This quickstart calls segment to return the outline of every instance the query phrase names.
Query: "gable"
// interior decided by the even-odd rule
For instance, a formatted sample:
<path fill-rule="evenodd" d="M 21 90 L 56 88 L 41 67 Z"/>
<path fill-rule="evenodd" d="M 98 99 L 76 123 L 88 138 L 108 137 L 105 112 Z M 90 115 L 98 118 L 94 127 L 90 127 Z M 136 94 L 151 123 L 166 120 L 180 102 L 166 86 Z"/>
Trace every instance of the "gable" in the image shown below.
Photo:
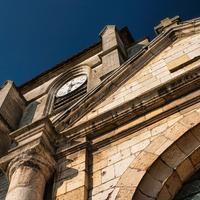
<path fill-rule="evenodd" d="M 104 113 L 108 116 L 110 116 L 109 111 L 114 111 L 118 108 L 122 108 L 130 102 L 135 101 L 140 101 L 141 93 L 144 93 L 144 96 L 149 94 L 159 88 L 162 88 L 168 91 L 165 85 L 169 80 L 168 86 L 170 83 L 177 84 L 173 81 L 181 80 L 182 78 L 187 79 L 191 77 L 185 77 L 190 73 L 198 71 L 198 67 L 186 73 L 186 68 L 190 68 L 194 65 L 198 65 L 199 59 L 199 38 L 195 36 L 200 33 L 200 19 L 196 18 L 195 21 L 188 21 L 172 27 L 168 28 L 161 33 L 146 46 L 141 49 L 138 53 L 132 56 L 116 69 L 97 86 L 80 99 L 80 100 L 67 110 L 60 114 L 57 118 L 52 121 L 55 127 L 58 132 L 64 132 L 71 127 L 84 121 L 89 120 L 88 123 L 93 123 L 93 118 L 101 121 Z M 151 82 L 147 82 L 152 78 L 154 78 L 158 75 L 154 74 L 151 70 L 152 65 L 157 69 L 163 67 L 163 61 L 169 72 L 166 76 L 157 78 L 159 82 L 157 84 L 149 86 Z M 131 88 L 127 88 L 126 83 L 131 81 L 129 80 L 136 77 L 140 84 L 145 88 L 135 96 L 136 90 L 130 92 Z M 122 96 L 123 96 L 122 100 L 118 99 L 111 99 L 121 89 L 124 90 Z M 147 78 L 148 73 L 141 76 L 142 72 L 150 65 L 150 78 Z M 171 51 L 170 55 L 159 59 L 160 55 L 166 50 Z M 176 44 L 185 38 L 186 40 L 179 44 Z M 125 92 L 127 97 L 129 100 L 125 100 Z M 177 74 L 183 74 L 180 78 Z M 185 91 L 185 90 L 178 92 L 180 93 Z M 139 105 L 143 102 L 138 102 Z M 161 82 L 161 78 L 162 78 L 163 82 Z M 108 102 L 110 98 L 111 102 Z M 187 49 L 187 52 L 184 50 Z M 102 102 L 104 102 L 105 106 Z"/>
<path fill-rule="evenodd" d="M 177 40 L 169 46 L 159 54 L 151 61 L 138 72 L 134 75 L 113 93 L 102 102 L 93 109 L 79 121 L 75 124 L 77 125 L 81 123 L 91 119 L 116 107 L 130 100 L 135 98 L 145 92 L 172 79 L 181 74 L 195 67 L 200 64 L 200 60 L 198 56 L 200 56 L 200 34 L 194 34 L 196 35 L 189 36 L 185 38 L 181 38 Z"/>

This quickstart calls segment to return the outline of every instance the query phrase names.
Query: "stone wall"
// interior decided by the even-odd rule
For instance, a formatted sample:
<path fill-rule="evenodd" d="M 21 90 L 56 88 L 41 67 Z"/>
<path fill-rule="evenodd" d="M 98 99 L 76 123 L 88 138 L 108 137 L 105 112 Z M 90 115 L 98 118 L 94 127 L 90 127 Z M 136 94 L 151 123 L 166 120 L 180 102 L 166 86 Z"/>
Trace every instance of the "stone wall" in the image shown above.
<path fill-rule="evenodd" d="M 197 34 L 186 38 L 182 38 L 176 41 L 172 45 L 168 47 L 162 52 L 146 66 L 140 71 L 136 74 L 130 79 L 121 87 L 109 97 L 84 117 L 81 122 L 83 122 L 93 118 L 126 102 L 153 88 L 170 80 L 199 65 L 200 63 L 200 58 L 195 62 L 172 73 L 169 71 L 172 69 L 172 65 L 175 68 L 183 63 L 196 57 L 200 56 L 200 34 Z"/>
<path fill-rule="evenodd" d="M 41 200 L 45 193 L 45 198 L 50 198 L 46 193 L 53 194 L 52 198 L 58 200 L 68 200 L 72 199 L 85 200 L 151 200 L 155 199 L 166 200 L 172 199 L 184 184 L 200 167 L 200 138 L 199 134 L 200 124 L 200 35 L 198 30 L 192 31 L 184 26 L 196 27 L 193 21 L 192 25 L 188 23 L 170 32 L 170 26 L 162 27 L 163 31 L 162 36 L 157 38 L 150 43 L 145 39 L 139 43 L 131 43 L 135 49 L 125 46 L 119 32 L 115 26 L 106 26 L 101 33 L 102 48 L 83 59 L 78 59 L 66 70 L 67 63 L 62 64 L 63 69 L 53 73 L 52 77 L 45 75 L 38 78 L 41 82 L 40 86 L 34 81 L 32 87 L 29 82 L 24 88 L 24 98 L 23 115 L 19 126 L 7 135 L 12 143 L 8 145 L 9 150 L 0 158 L 0 166 L 8 175 L 10 182 L 7 196 L 7 200 L 36 199 Z M 76 76 L 83 72 L 88 75 L 87 92 L 76 103 L 68 108 L 64 106 L 61 113 L 52 112 L 51 108 L 58 88 L 71 78 Z M 7 183 L 5 177 L 1 172 L 0 177 L 0 198 L 4 199 L 7 191 Z M 171 24 L 173 29 L 180 22 L 176 21 Z M 142 50 L 138 58 L 135 50 Z M 129 60 L 127 55 L 133 55 Z M 10 112 L 10 108 L 5 110 Z"/>
<path fill-rule="evenodd" d="M 169 156 L 173 163 L 170 169 L 171 171 L 176 170 L 174 166 L 178 166 L 178 170 L 174 176 L 180 176 L 181 182 L 179 186 L 183 184 L 186 179 L 182 178 L 187 175 L 186 169 L 192 163 L 178 163 L 178 157 L 173 161 L 173 152 L 178 155 L 182 155 L 180 152 L 186 151 L 182 143 L 185 139 L 180 139 L 186 132 L 200 123 L 200 104 L 198 99 L 195 103 L 194 100 L 199 98 L 199 88 L 198 90 L 156 109 L 132 120 L 125 124 L 103 134 L 88 140 L 90 147 L 85 147 L 88 151 L 88 155 L 89 159 L 83 161 L 75 167 L 77 175 L 69 172 L 65 178 L 66 180 L 61 186 L 58 179 L 55 189 L 55 195 L 59 200 L 67 198 L 70 194 L 74 196 L 79 196 L 92 200 L 125 200 L 130 200 L 133 198 L 139 200 L 154 200 L 158 195 L 160 199 L 172 199 L 178 190 L 174 191 L 171 186 L 165 191 L 166 187 L 156 187 L 158 177 L 149 177 L 148 170 L 153 166 L 159 164 L 160 159 Z M 189 37 L 180 38 L 169 46 L 127 81 L 117 90 L 74 125 L 74 130 L 89 120 L 102 117 L 102 124 L 104 121 L 103 114 L 117 107 L 126 103 L 144 93 L 160 85 L 164 85 L 189 71 L 199 67 L 200 61 L 200 35 L 196 34 Z M 190 140 L 199 145 L 199 139 L 195 132 L 188 140 L 188 144 L 184 143 L 186 149 L 191 144 Z M 166 183 L 168 187 L 172 180 L 176 182 L 176 180 L 171 178 L 171 173 L 168 178 L 170 183 Z M 76 186 L 71 193 L 70 181 Z M 176 142 L 180 143 L 177 150 L 174 146 Z M 155 184 L 155 190 L 151 188 L 151 182 Z M 59 166 L 58 174 L 64 173 Z M 83 172 L 84 178 L 82 176 L 82 181 L 78 178 Z M 74 162 L 80 161 L 77 155 Z M 62 157 L 64 163 L 66 164 L 66 158 Z M 89 191 L 81 190 L 83 186 Z M 95 135 L 95 121 L 93 125 Z M 77 149 L 76 155 L 81 151 Z M 87 183 L 85 178 L 87 173 Z M 68 168 L 72 165 L 67 164 Z M 174 108 L 176 111 L 171 112 Z M 177 183 L 180 183 L 178 178 Z M 67 186 L 69 183 L 69 190 Z"/>
<path fill-rule="evenodd" d="M 179 104 L 189 101 L 199 96 L 199 90 L 187 95 L 182 98 L 178 99 L 171 103 L 138 118 L 112 131 L 98 137 L 89 142 L 89 146 L 85 145 L 84 150 L 77 150 L 76 153 L 72 153 L 69 155 L 62 155 L 58 159 L 58 168 L 56 182 L 54 189 L 55 199 L 62 200 L 80 196 L 86 199 L 97 200 L 112 200 L 116 199 L 125 200 L 123 199 L 131 200 L 134 193 L 148 169 L 160 158 L 167 149 L 172 148 L 175 142 L 186 132 L 200 123 L 200 103 L 196 103 L 170 114 L 162 119 L 152 120 L 150 124 L 145 124 L 147 121 L 175 107 L 179 106 Z M 192 144 L 199 144 L 199 139 L 198 132 L 191 136 L 191 139 L 187 137 L 182 147 L 186 149 Z M 95 145 L 101 142 L 101 146 L 92 150 L 91 145 Z M 71 143 L 63 145 L 63 150 L 71 145 Z M 144 199 L 140 196 L 135 197 L 137 200 Z M 139 130 L 134 130 L 135 126 L 140 126 Z M 120 135 L 115 139 L 114 135 Z M 181 172 L 184 176 L 185 171 Z M 169 155 L 173 158 L 172 154 Z"/>
<path fill-rule="evenodd" d="M 145 167 L 143 166 L 148 166 L 157 159 L 159 155 L 161 155 L 163 151 L 173 144 L 174 141 L 188 129 L 189 123 L 197 124 L 197 122 L 200 122 L 200 104 L 196 104 L 195 106 L 176 113 L 145 128 L 141 130 L 131 134 L 129 136 L 112 143 L 105 147 L 93 153 L 93 164 L 91 167 L 91 174 L 93 178 L 93 187 L 90 192 L 90 196 L 92 200 L 109 199 L 116 199 L 116 197 L 120 188 L 128 195 L 132 195 L 135 187 L 139 182 L 141 178 L 145 172 L 141 169 Z M 121 127 L 120 130 L 114 130 L 117 131 L 124 131 L 133 126 L 134 122 L 132 122 L 125 127 Z M 121 181 L 123 174 L 127 174 L 125 180 Z M 131 199 L 132 196 L 128 196 L 127 199 Z M 145 155 L 145 159 L 141 158 Z M 138 161 L 142 162 L 140 165 Z M 120 199 L 125 199 L 124 197 Z M 129 168 L 130 170 L 130 175 L 129 172 Z"/>
<path fill-rule="evenodd" d="M 60 159 L 58 159 L 58 166 L 56 175 L 55 179 L 54 196 L 57 200 L 70 199 L 78 199 L 83 200 L 87 199 L 88 195 L 88 173 L 87 164 L 88 160 L 87 156 L 87 152 L 86 150 L 83 150 L 64 156 Z"/>

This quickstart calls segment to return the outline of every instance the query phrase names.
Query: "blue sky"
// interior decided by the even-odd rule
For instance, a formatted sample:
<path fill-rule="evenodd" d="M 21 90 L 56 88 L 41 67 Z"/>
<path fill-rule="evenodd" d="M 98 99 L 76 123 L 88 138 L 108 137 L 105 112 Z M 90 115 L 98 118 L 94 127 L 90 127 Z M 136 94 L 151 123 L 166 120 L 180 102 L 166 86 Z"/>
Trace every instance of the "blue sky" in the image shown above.
<path fill-rule="evenodd" d="M 160 20 L 168 16 L 172 17 L 178 14 L 184 20 L 200 17 L 200 0 L 103 0 L 99 1 L 95 0 L 0 0 L 0 84 L 9 79 L 14 81 L 16 85 L 20 85 L 30 79 L 53 66 L 94 43 L 99 39 L 98 35 L 102 28 L 107 24 L 115 24 L 120 28 L 128 26 L 136 40 L 144 36 L 155 37 L 153 27 L 158 24 Z"/>

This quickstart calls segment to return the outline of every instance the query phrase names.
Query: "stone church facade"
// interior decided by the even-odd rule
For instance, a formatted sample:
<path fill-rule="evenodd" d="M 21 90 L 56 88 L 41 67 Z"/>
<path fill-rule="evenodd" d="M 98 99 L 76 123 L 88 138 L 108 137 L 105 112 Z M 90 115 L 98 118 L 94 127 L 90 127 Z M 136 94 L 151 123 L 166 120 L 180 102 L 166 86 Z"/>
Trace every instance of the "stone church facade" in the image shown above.
<path fill-rule="evenodd" d="M 0 199 L 14 200 L 143 200 L 200 199 L 200 65 L 200 18 L 190 20 L 182 22 L 178 16 L 162 20 L 159 25 L 154 28 L 157 35 L 151 42 L 147 37 L 135 41 L 127 28 L 119 29 L 112 25 L 108 25 L 100 32 L 100 40 L 95 44 L 38 76 L 17 88 L 12 81 L 8 81 L 0 88 L 0 127 L 1 131 L 0 144 Z"/>

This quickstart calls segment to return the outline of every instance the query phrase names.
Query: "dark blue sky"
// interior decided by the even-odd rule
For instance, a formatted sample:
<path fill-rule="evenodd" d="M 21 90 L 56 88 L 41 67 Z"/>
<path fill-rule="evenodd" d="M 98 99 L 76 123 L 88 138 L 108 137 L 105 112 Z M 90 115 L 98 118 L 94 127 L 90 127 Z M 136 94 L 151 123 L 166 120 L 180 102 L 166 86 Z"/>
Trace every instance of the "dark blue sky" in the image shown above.
<path fill-rule="evenodd" d="M 116 24 L 120 29 L 124 26 L 128 26 L 135 39 L 145 36 L 154 37 L 153 27 L 162 19 L 168 16 L 180 15 L 183 20 L 200 17 L 200 0 L 98 0 L 8 0 L 0 0 L 0 84 L 8 79 L 14 80 L 17 85 L 21 84 L 69 57 L 94 43 L 98 40 L 98 35 L 102 28 L 107 24 Z"/>

